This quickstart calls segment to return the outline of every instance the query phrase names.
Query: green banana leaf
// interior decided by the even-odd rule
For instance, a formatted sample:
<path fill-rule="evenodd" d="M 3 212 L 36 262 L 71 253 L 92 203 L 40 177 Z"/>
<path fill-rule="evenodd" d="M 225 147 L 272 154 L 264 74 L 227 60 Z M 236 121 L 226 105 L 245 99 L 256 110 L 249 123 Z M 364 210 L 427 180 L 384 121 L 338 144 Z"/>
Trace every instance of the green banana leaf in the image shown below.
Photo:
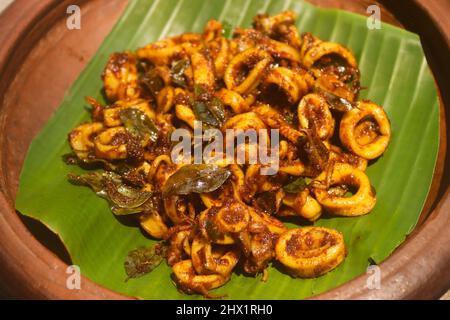
<path fill-rule="evenodd" d="M 436 87 L 424 56 L 418 36 L 386 24 L 380 29 L 368 30 L 366 17 L 337 10 L 320 9 L 300 0 L 230 0 L 226 1 L 182 0 L 133 0 L 97 53 L 67 94 L 62 104 L 31 145 L 22 171 L 16 207 L 21 213 L 39 220 L 60 236 L 67 248 L 74 263 L 80 266 L 82 274 L 105 287 L 135 297 L 151 299 L 192 299 L 200 296 L 188 296 L 177 291 L 170 278 L 171 270 L 165 263 L 146 276 L 125 282 L 126 276 L 123 264 L 128 252 L 140 246 L 148 246 L 155 242 L 143 234 L 136 224 L 114 217 L 105 201 L 99 198 L 88 188 L 76 187 L 67 182 L 67 173 L 81 170 L 64 164 L 60 157 L 70 151 L 66 135 L 79 123 L 90 118 L 83 97 L 90 95 L 102 100 L 100 75 L 110 53 L 137 48 L 158 39 L 189 31 L 200 32 L 207 21 L 212 18 L 227 22 L 234 26 L 249 26 L 255 14 L 265 12 L 272 14 L 288 9 L 298 13 L 297 26 L 301 32 L 309 31 L 323 39 L 339 42 L 351 48 L 359 62 L 362 75 L 362 85 L 368 87 L 361 96 L 384 106 L 391 120 L 393 138 L 386 154 L 371 164 L 367 172 L 377 192 L 378 202 L 371 214 L 356 218 L 324 217 L 315 224 L 339 230 L 344 234 L 348 252 L 346 260 L 336 269 L 320 278 L 307 280 L 294 279 L 274 267 L 269 268 L 269 280 L 265 283 L 256 278 L 233 274 L 231 282 L 213 292 L 235 299 L 302 299 L 334 288 L 365 272 L 371 261 L 378 263 L 386 259 L 415 227 L 430 188 L 439 146 L 439 103 Z"/>

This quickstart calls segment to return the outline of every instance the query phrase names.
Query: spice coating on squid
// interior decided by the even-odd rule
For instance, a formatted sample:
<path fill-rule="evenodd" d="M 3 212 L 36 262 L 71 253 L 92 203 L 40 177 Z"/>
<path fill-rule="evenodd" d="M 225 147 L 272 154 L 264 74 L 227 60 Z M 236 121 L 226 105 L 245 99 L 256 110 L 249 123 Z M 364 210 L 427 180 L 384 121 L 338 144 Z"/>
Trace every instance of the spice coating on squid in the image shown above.
<path fill-rule="evenodd" d="M 259 14 L 254 19 L 252 28 L 236 28 L 231 36 L 227 36 L 221 21 L 209 20 L 202 33 L 187 33 L 156 41 L 136 50 L 111 54 L 102 76 L 105 102 L 101 102 L 89 96 L 86 100 L 91 107 L 91 122 L 81 124 L 73 129 L 68 138 L 73 154 L 65 158 L 68 163 L 95 170 L 80 175 L 68 174 L 70 183 L 89 187 L 99 196 L 106 200 L 115 216 L 126 215 L 150 237 L 161 242 L 151 247 L 132 250 L 124 265 L 129 278 L 143 276 L 165 260 L 173 272 L 172 278 L 178 289 L 186 293 L 215 297 L 210 291 L 226 284 L 235 272 L 267 280 L 269 267 L 273 262 L 281 263 L 292 277 L 308 278 L 319 277 L 342 264 L 347 254 L 343 235 L 336 230 L 308 225 L 326 216 L 355 217 L 371 213 L 377 202 L 376 193 L 365 171 L 370 161 L 385 154 L 392 137 L 388 115 L 382 106 L 367 100 L 357 101 L 361 89 L 358 62 L 350 49 L 307 33 L 300 33 L 295 24 L 297 16 L 290 10 L 275 15 Z M 212 151 L 213 157 L 196 161 L 196 150 L 199 146 Z M 187 147 L 179 153 L 179 138 L 186 138 Z M 287 229 L 286 221 L 296 223 L 301 228 Z M 273 164 L 277 169 L 269 174 L 262 173 Z M 215 144 L 216 134 L 225 138 Z M 252 132 L 256 133 L 257 139 L 250 139 Z M 258 156 L 265 153 L 265 162 Z"/>

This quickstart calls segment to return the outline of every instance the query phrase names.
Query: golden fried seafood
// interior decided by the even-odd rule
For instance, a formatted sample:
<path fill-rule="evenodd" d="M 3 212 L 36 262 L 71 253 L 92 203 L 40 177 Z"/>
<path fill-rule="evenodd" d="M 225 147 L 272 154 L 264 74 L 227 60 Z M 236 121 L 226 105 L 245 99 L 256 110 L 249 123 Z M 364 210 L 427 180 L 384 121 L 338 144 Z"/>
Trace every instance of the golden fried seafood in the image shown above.
<path fill-rule="evenodd" d="M 72 149 L 76 154 L 80 158 L 87 158 L 89 152 L 94 149 L 94 143 L 93 138 L 95 134 L 101 132 L 104 128 L 103 123 L 95 122 L 83 124 L 79 126 L 70 133 L 69 137 L 69 141 Z"/>
<path fill-rule="evenodd" d="M 377 158 L 384 153 L 390 141 L 391 135 L 391 130 L 389 120 L 383 108 L 369 101 L 360 101 L 356 108 L 346 113 L 343 118 L 340 125 L 340 138 L 342 143 L 351 151 L 357 155 L 369 160 Z"/>
<path fill-rule="evenodd" d="M 281 235 L 276 244 L 275 250 L 276 254 L 276 259 L 286 266 L 290 274 L 296 277 L 307 278 L 317 277 L 326 273 L 337 267 L 344 259 L 346 255 L 345 245 L 343 236 L 340 232 L 330 229 L 319 227 L 305 227 L 290 230 Z"/>
<path fill-rule="evenodd" d="M 127 148 L 126 129 L 123 127 L 115 127 L 106 130 L 97 135 L 94 142 L 95 146 L 95 153 L 98 158 L 103 159 L 115 160 L 116 159 L 127 159 Z"/>
<path fill-rule="evenodd" d="M 223 276 L 219 274 L 198 275 L 196 273 L 191 260 L 183 260 L 173 265 L 172 269 L 174 273 L 177 283 L 181 289 L 188 293 L 198 293 L 207 296 L 209 295 L 209 290 L 220 287 L 230 280 L 230 276 Z"/>
<path fill-rule="evenodd" d="M 318 137 L 322 139 L 322 140 L 326 140 L 332 136 L 334 132 L 335 122 L 330 110 L 329 105 L 325 99 L 325 98 L 317 94 L 309 94 L 304 96 L 300 103 L 298 107 L 298 116 L 300 127 L 304 129 L 309 129 L 313 128 L 317 133 Z"/>
<path fill-rule="evenodd" d="M 135 109 L 139 110 L 145 114 L 149 118 L 155 120 L 155 113 L 153 109 L 149 105 L 148 101 L 140 99 L 136 100 L 124 100 L 116 101 L 113 106 L 110 107 L 103 110 L 103 120 L 104 124 L 108 127 L 117 127 L 123 125 L 123 121 L 120 119 L 121 113 L 126 109 Z"/>
<path fill-rule="evenodd" d="M 302 217 L 310 221 L 316 221 L 321 216 L 322 212 L 322 208 L 315 198 L 309 194 L 309 190 L 305 190 L 295 194 L 290 194 L 286 195 L 283 199 L 283 204 L 293 209 L 287 212 L 285 210 L 284 215 L 293 215 L 289 213 L 293 210 L 294 214 Z"/>
<path fill-rule="evenodd" d="M 72 183 L 91 187 L 95 193 L 108 201 L 114 214 L 135 216 L 137 225 L 152 238 L 160 240 L 155 246 L 131 251 L 127 258 L 125 270 L 131 279 L 154 269 L 164 258 L 171 268 L 177 287 L 185 292 L 212 297 L 209 291 L 225 284 L 236 270 L 252 276 L 262 274 L 262 281 L 266 280 L 271 262 L 277 259 L 295 277 L 317 277 L 333 269 L 344 260 L 346 252 L 342 233 L 317 226 L 288 230 L 283 221 L 286 217 L 299 224 L 315 222 L 324 215 L 357 216 L 369 213 L 376 204 L 375 192 L 365 171 L 369 161 L 386 152 L 391 136 L 389 119 L 381 106 L 369 101 L 358 101 L 360 78 L 357 60 L 349 49 L 339 44 L 325 41 L 308 33 L 300 34 L 295 25 L 295 13 L 286 11 L 273 16 L 260 14 L 253 19 L 253 28 L 236 28 L 232 37 L 228 37 L 221 22 L 210 19 L 202 33 L 188 33 L 156 41 L 136 50 L 111 54 L 103 73 L 105 104 L 89 96 L 86 100 L 91 107 L 92 122 L 79 125 L 68 135 L 73 154 L 65 157 L 66 163 L 97 170 L 80 175 L 69 174 Z"/>
<path fill-rule="evenodd" d="M 369 213 L 375 205 L 376 201 L 376 195 L 374 190 L 370 183 L 369 179 L 364 172 L 347 164 L 335 163 L 329 183 L 330 185 L 326 190 L 319 187 L 314 189 L 315 196 L 319 203 L 329 212 L 336 215 L 347 216 L 357 216 Z M 326 172 L 317 178 L 322 181 L 326 181 Z M 346 196 L 346 190 L 350 191 L 355 190 L 352 195 Z M 336 190 L 336 187 L 343 187 L 343 189 Z"/>
<path fill-rule="evenodd" d="M 104 84 L 105 93 L 108 99 L 112 102 L 129 98 L 137 98 L 140 93 L 140 89 L 138 85 L 138 74 L 135 55 L 129 51 L 124 53 L 118 53 L 111 55 L 111 56 L 105 69 L 102 76 Z"/>
<path fill-rule="evenodd" d="M 249 92 L 257 87 L 261 81 L 262 77 L 266 72 L 272 60 L 269 54 L 261 49 L 251 48 L 235 56 L 230 62 L 226 70 L 225 69 L 224 82 L 229 90 L 233 90 L 240 94 L 248 93 Z M 245 69 L 251 70 L 246 74 L 242 74 Z"/>

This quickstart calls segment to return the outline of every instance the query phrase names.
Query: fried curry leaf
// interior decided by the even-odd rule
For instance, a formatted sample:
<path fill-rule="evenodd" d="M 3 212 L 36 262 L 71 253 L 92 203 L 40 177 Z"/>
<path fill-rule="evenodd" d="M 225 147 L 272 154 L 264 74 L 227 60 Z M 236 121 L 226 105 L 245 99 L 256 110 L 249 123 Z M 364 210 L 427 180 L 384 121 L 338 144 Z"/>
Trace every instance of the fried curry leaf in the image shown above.
<path fill-rule="evenodd" d="M 103 197 L 106 193 L 103 193 L 104 189 L 104 177 L 102 172 L 90 172 L 90 173 L 79 175 L 72 174 L 72 173 L 68 174 L 68 178 L 69 182 L 75 185 L 91 187 L 93 191 L 97 193 L 98 195 Z"/>
<path fill-rule="evenodd" d="M 111 205 L 111 209 L 115 215 L 119 215 L 132 214 L 144 211 L 148 208 L 145 206 L 152 196 L 152 192 L 143 191 L 139 189 L 124 184 L 120 176 L 112 172 L 91 172 L 83 175 L 68 174 L 68 180 L 75 185 L 89 186 L 99 196 L 109 201 Z"/>
<path fill-rule="evenodd" d="M 170 72 L 171 80 L 174 85 L 184 88 L 187 86 L 186 80 L 184 74 L 185 70 L 190 66 L 190 61 L 187 59 L 183 59 L 181 60 L 175 61 L 172 65 Z"/>
<path fill-rule="evenodd" d="M 83 161 L 74 153 L 67 153 L 62 156 L 63 161 L 68 165 L 80 165 Z"/>
<path fill-rule="evenodd" d="M 113 171 L 116 170 L 117 166 L 112 163 L 107 161 L 103 159 L 95 158 L 89 158 L 89 157 L 85 159 L 80 158 L 74 153 L 67 153 L 62 156 L 63 161 L 68 165 L 75 165 L 79 166 L 83 168 L 102 168 Z"/>
<path fill-rule="evenodd" d="M 141 212 L 139 210 L 136 212 L 131 211 L 135 211 L 145 203 L 151 197 L 152 193 L 140 190 L 126 185 L 122 183 L 118 185 L 110 180 L 106 180 L 105 186 L 107 194 L 109 199 L 113 205 L 112 210 L 116 215 L 124 212 L 119 209 L 126 209 L 128 210 L 126 214 Z"/>
<path fill-rule="evenodd" d="M 127 276 L 128 276 L 126 280 L 133 278 L 137 278 L 143 276 L 158 267 L 165 257 L 167 249 L 167 246 L 160 242 L 152 246 L 147 248 L 143 247 L 138 248 L 129 252 L 125 260 L 124 265 Z"/>
<path fill-rule="evenodd" d="M 318 136 L 314 127 L 314 122 L 311 129 L 305 129 L 301 130 L 306 134 L 299 138 L 299 147 L 305 152 L 307 160 L 311 170 L 310 174 L 315 175 L 323 171 L 328 163 L 329 155 L 329 151 Z"/>
<path fill-rule="evenodd" d="M 217 166 L 206 164 L 200 164 L 198 165 L 193 164 L 189 165 L 186 165 L 182 167 L 172 175 L 168 179 L 164 185 L 163 190 L 163 196 L 176 195 L 186 195 L 192 193 L 208 193 L 216 190 L 228 179 L 231 174 L 229 170 Z"/>
<path fill-rule="evenodd" d="M 214 96 L 213 96 L 211 100 L 207 103 L 207 106 L 210 111 L 219 122 L 222 123 L 225 119 L 225 110 L 222 101 L 218 98 Z"/>
<path fill-rule="evenodd" d="M 159 92 L 164 86 L 164 82 L 162 78 L 158 75 L 157 71 L 153 68 L 148 71 L 145 71 L 144 75 L 140 78 L 140 82 L 141 86 L 148 90 L 148 91 L 155 99 Z"/>
<path fill-rule="evenodd" d="M 330 106 L 331 109 L 334 110 L 341 112 L 346 112 L 351 110 L 355 108 L 354 104 L 346 99 L 340 97 L 330 92 L 319 89 L 316 90 L 323 96 Z"/>
<path fill-rule="evenodd" d="M 232 38 L 233 28 L 232 24 L 227 21 L 223 21 L 225 22 L 222 22 L 223 29 L 222 34 L 223 32 L 223 37 L 228 38 L 226 39 L 230 39 Z"/>
<path fill-rule="evenodd" d="M 214 116 L 210 110 L 208 108 L 206 102 L 197 101 L 195 103 L 194 101 L 193 109 L 196 119 L 214 127 L 219 127 L 221 124 Z"/>
<path fill-rule="evenodd" d="M 193 103 L 193 110 L 197 120 L 201 121 L 209 125 L 214 127 L 218 127 L 222 124 L 225 119 L 225 110 L 222 101 L 213 95 L 208 93 L 207 91 L 197 84 L 194 88 L 195 100 Z"/>
<path fill-rule="evenodd" d="M 283 187 L 283 190 L 288 193 L 297 193 L 306 189 L 311 181 L 312 180 L 305 177 L 299 177 L 299 178 L 288 184 Z"/>
<path fill-rule="evenodd" d="M 120 113 L 120 118 L 128 132 L 135 137 L 143 138 L 146 135 L 148 135 L 151 141 L 155 142 L 158 138 L 158 130 L 155 124 L 145 113 L 138 109 L 134 108 L 125 108 Z"/>

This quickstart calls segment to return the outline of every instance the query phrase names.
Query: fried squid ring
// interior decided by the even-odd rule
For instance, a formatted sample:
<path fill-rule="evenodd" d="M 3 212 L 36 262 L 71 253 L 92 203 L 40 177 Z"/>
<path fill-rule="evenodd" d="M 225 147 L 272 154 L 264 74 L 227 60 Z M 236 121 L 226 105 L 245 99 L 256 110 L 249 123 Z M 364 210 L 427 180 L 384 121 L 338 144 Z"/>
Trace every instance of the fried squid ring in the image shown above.
<path fill-rule="evenodd" d="M 294 176 L 301 176 L 305 173 L 306 169 L 305 165 L 299 160 L 297 160 L 290 162 L 284 162 L 283 160 L 280 164 L 279 168 L 279 172 L 281 172 Z"/>
<path fill-rule="evenodd" d="M 185 46 L 186 48 L 190 47 L 187 42 L 184 46 L 180 44 L 175 44 L 174 39 L 169 39 L 165 40 L 161 40 L 154 43 L 148 45 L 143 48 L 138 49 L 136 53 L 139 59 L 150 60 L 155 66 L 164 65 L 169 65 L 173 58 L 181 56 L 185 54 Z"/>
<path fill-rule="evenodd" d="M 230 199 L 224 203 L 222 207 L 217 213 L 215 217 L 215 221 L 220 231 L 224 233 L 237 233 L 241 232 L 246 229 L 248 224 L 250 220 L 250 216 L 248 207 L 242 203 L 233 199 Z"/>
<path fill-rule="evenodd" d="M 298 144 L 298 140 L 301 136 L 305 135 L 299 131 L 295 129 L 289 124 L 287 122 L 279 112 L 275 109 L 266 104 L 264 104 L 257 107 L 253 110 L 264 122 L 269 128 L 275 129 L 279 129 L 281 135 L 283 136 L 294 144 Z"/>
<path fill-rule="evenodd" d="M 368 160 L 356 155 L 352 153 L 347 153 L 343 151 L 342 150 L 342 149 L 334 145 L 328 144 L 328 146 L 326 142 L 325 143 L 330 151 L 330 161 L 332 161 L 336 163 L 345 163 L 350 165 L 362 171 L 366 170 L 368 164 Z"/>
<path fill-rule="evenodd" d="M 301 61 L 301 57 L 297 49 L 285 43 L 278 41 L 270 39 L 268 39 L 261 44 L 260 43 L 261 46 L 270 52 L 273 57 L 278 58 L 290 60 L 290 61 L 300 63 Z"/>
<path fill-rule="evenodd" d="M 235 242 L 231 234 L 222 232 L 219 229 L 216 223 L 215 218 L 216 212 L 217 214 L 218 207 L 212 207 L 200 213 L 199 220 L 199 224 L 200 230 L 203 236 L 208 239 L 212 242 L 216 244 L 228 245 L 236 243 Z"/>
<path fill-rule="evenodd" d="M 171 159 L 168 155 L 160 155 L 155 158 L 152 162 L 149 170 L 148 177 L 149 181 L 153 181 L 160 189 L 162 187 L 168 178 L 176 169 L 176 165 L 173 165 Z"/>
<path fill-rule="evenodd" d="M 230 106 L 234 113 L 239 114 L 248 111 L 250 106 L 247 100 L 243 98 L 240 94 L 234 91 L 223 88 L 217 92 L 216 95 L 223 103 L 226 106 Z"/>
<path fill-rule="evenodd" d="M 268 74 L 264 79 L 263 85 L 267 87 L 274 85 L 284 92 L 288 102 L 292 104 L 296 103 L 300 98 L 300 92 L 299 87 L 296 80 L 296 76 L 294 72 L 288 68 L 282 67 L 278 67 L 271 70 Z"/>
<path fill-rule="evenodd" d="M 125 52 L 123 53 L 115 53 L 111 55 L 105 68 L 102 75 L 105 93 L 109 101 L 112 102 L 129 98 L 133 99 L 138 97 L 140 93 L 140 89 L 138 83 L 138 73 L 136 64 L 137 62 L 133 54 L 129 52 Z"/>
<path fill-rule="evenodd" d="M 300 128 L 305 129 L 310 129 L 314 127 L 316 131 L 319 138 L 323 140 L 327 140 L 333 135 L 335 126 L 335 121 L 330 111 L 329 106 L 326 100 L 321 96 L 317 94 L 309 94 L 304 96 L 300 103 L 298 107 L 298 115 Z"/>
<path fill-rule="evenodd" d="M 288 207 L 292 208 L 297 215 L 306 219 L 310 221 L 315 221 L 321 216 L 322 212 L 322 208 L 318 202 L 310 195 L 308 190 L 306 190 L 295 194 L 286 194 L 282 201 L 284 205 L 288 206 Z"/>
<path fill-rule="evenodd" d="M 220 22 L 216 20 L 212 19 L 207 22 L 202 35 L 205 42 L 209 42 L 217 39 L 222 37 L 223 30 L 223 26 L 221 22 Z"/>
<path fill-rule="evenodd" d="M 283 26 L 287 26 L 295 24 L 296 17 L 295 13 L 291 11 L 284 11 L 276 15 L 270 16 L 267 14 L 260 14 L 256 15 L 253 19 L 253 25 L 255 29 L 269 35 L 272 35 L 280 31 L 278 27 Z"/>
<path fill-rule="evenodd" d="M 257 164 L 252 164 L 247 167 L 244 178 L 245 185 L 246 191 L 246 195 L 245 199 L 248 201 L 253 198 L 253 196 L 257 193 L 265 192 L 274 190 L 274 184 L 269 181 L 269 176 L 261 174 L 261 165 Z"/>
<path fill-rule="evenodd" d="M 261 224 L 267 227 L 271 234 L 275 235 L 279 235 L 283 233 L 287 230 L 287 228 L 282 222 L 275 218 L 267 214 L 265 214 L 256 210 L 249 206 L 249 210 L 251 218 L 251 224 Z"/>
<path fill-rule="evenodd" d="M 208 274 L 219 274 L 223 276 L 227 276 L 231 274 L 238 261 L 239 256 L 235 250 L 227 251 L 225 254 L 218 250 L 213 250 L 211 243 L 200 234 L 193 239 L 191 250 L 191 256 L 192 264 L 197 274 L 207 275 Z"/>
<path fill-rule="evenodd" d="M 137 99 L 135 100 L 124 100 L 116 101 L 110 108 L 106 108 L 103 110 L 104 122 L 105 126 L 110 127 L 122 126 L 122 122 L 120 118 L 120 114 L 122 110 L 133 108 L 131 109 L 136 109 L 142 111 L 150 119 L 155 120 L 155 113 L 152 108 L 150 108 L 149 102 L 145 100 L 141 99 Z"/>
<path fill-rule="evenodd" d="M 285 11 L 275 16 L 271 16 L 264 14 L 260 14 L 255 17 L 253 21 L 253 25 L 255 29 L 277 40 L 288 43 L 291 46 L 297 49 L 299 49 L 301 45 L 301 40 L 297 29 L 295 25 L 294 25 L 296 17 L 292 11 Z"/>
<path fill-rule="evenodd" d="M 103 130 L 105 128 L 101 122 L 94 122 L 90 123 L 83 124 L 72 130 L 69 136 L 69 141 L 71 146 L 73 150 L 81 160 L 87 158 L 89 151 L 93 150 L 95 145 L 93 140 L 95 135 Z"/>
<path fill-rule="evenodd" d="M 184 198 L 175 195 L 163 199 L 164 211 L 167 216 L 175 225 L 184 223 L 185 222 L 191 220 L 191 218 L 189 215 L 189 209 Z"/>
<path fill-rule="evenodd" d="M 252 112 L 246 112 L 248 113 L 239 114 L 233 117 L 226 121 L 223 127 L 224 130 L 229 129 L 240 129 L 244 131 L 249 129 L 253 129 L 257 131 L 266 129 L 265 123 L 260 119 L 256 113 Z"/>
<path fill-rule="evenodd" d="M 173 266 L 174 264 L 183 260 L 183 257 L 191 257 L 191 250 L 190 237 L 192 230 L 189 228 L 185 230 L 181 230 L 170 236 L 169 241 L 170 239 L 170 244 L 169 248 L 167 252 L 167 262 L 169 266 Z"/>
<path fill-rule="evenodd" d="M 344 259 L 346 255 L 346 250 L 343 235 L 339 232 L 335 230 L 319 227 L 305 227 L 290 230 L 281 235 L 277 242 L 275 247 L 276 259 L 282 263 L 294 277 L 307 278 L 317 277 L 326 273 L 337 267 Z"/>
<path fill-rule="evenodd" d="M 342 58 L 347 62 L 349 66 L 356 68 L 357 66 L 357 62 L 354 56 L 350 50 L 341 45 L 337 43 L 323 41 L 307 33 L 303 38 L 303 42 L 302 47 L 300 53 L 302 57 L 302 62 L 303 66 L 309 69 L 324 56 L 333 54 L 338 56 Z"/>
<path fill-rule="evenodd" d="M 314 193 L 318 202 L 330 213 L 341 216 L 357 216 L 367 214 L 372 210 L 376 203 L 376 195 L 374 190 L 370 183 L 369 179 L 365 173 L 347 164 L 335 163 L 331 177 L 330 186 L 337 186 L 342 185 L 349 187 L 357 188 L 357 191 L 352 195 L 347 197 L 335 195 L 331 191 L 324 188 L 314 188 Z M 323 172 L 318 178 L 319 181 L 326 181 L 326 172 Z"/>
<path fill-rule="evenodd" d="M 362 101 L 358 103 L 357 107 L 344 114 L 340 126 L 340 140 L 347 148 L 357 155 L 369 160 L 374 159 L 383 154 L 388 146 L 391 136 L 391 129 L 389 120 L 383 108 L 369 101 Z M 365 130 L 355 130 L 364 119 L 369 119 L 376 122 L 378 128 L 376 137 L 373 139 L 373 132 L 368 133 L 370 142 L 364 140 L 364 135 L 368 135 Z M 367 143 L 362 145 L 361 142 Z"/>
<path fill-rule="evenodd" d="M 224 276 L 218 274 L 202 275 L 197 275 L 194 268 L 191 260 L 183 260 L 173 265 L 172 270 L 173 270 L 177 285 L 181 288 L 180 289 L 188 293 L 197 293 L 209 296 L 208 291 L 219 287 L 223 285 L 230 280 L 230 275 Z"/>
<path fill-rule="evenodd" d="M 194 123 L 196 119 L 195 115 L 193 111 L 189 106 L 182 104 L 177 104 L 175 108 L 175 113 L 177 117 L 178 118 L 186 123 L 193 129 L 194 129 Z"/>
<path fill-rule="evenodd" d="M 359 87 L 352 87 L 343 82 L 339 79 L 337 75 L 329 73 L 324 73 L 317 79 L 315 83 L 315 87 L 320 91 L 324 91 L 329 92 L 333 94 L 350 102 L 354 102 L 358 95 L 359 91 Z"/>
<path fill-rule="evenodd" d="M 230 48 L 229 43 L 227 39 L 223 37 L 215 41 L 208 43 L 208 48 L 210 49 L 214 62 L 215 75 L 219 78 L 222 78 L 228 65 L 230 58 Z"/>
<path fill-rule="evenodd" d="M 226 70 L 225 69 L 224 80 L 226 87 L 230 90 L 234 90 L 240 94 L 244 94 L 249 92 L 256 88 L 259 84 L 265 71 L 269 66 L 272 60 L 270 56 L 267 52 L 255 48 L 251 48 L 235 56 L 230 62 Z M 246 68 L 250 70 L 247 75 L 245 72 Z"/>
<path fill-rule="evenodd" d="M 140 216 L 140 224 L 143 229 L 151 236 L 156 239 L 163 239 L 168 232 L 168 228 L 164 222 L 162 217 L 157 211 L 153 210 L 144 214 Z"/>
<path fill-rule="evenodd" d="M 95 153 L 98 158 L 112 160 L 122 159 L 126 159 L 128 155 L 126 141 L 120 137 L 124 137 L 128 134 L 124 127 L 113 127 L 115 128 L 110 128 L 102 132 L 94 138 L 95 149 Z"/>
<path fill-rule="evenodd" d="M 231 182 L 232 183 L 234 196 L 238 201 L 242 201 L 243 194 L 245 193 L 245 175 L 243 171 L 239 165 L 235 164 L 230 164 L 229 168 L 232 173 Z"/>
<path fill-rule="evenodd" d="M 230 129 L 233 129 L 234 139 L 240 134 L 244 135 L 250 130 L 254 131 L 257 136 L 257 141 L 252 141 L 246 142 L 242 144 L 238 144 L 235 149 L 236 156 L 241 155 L 245 156 L 245 159 L 238 159 L 241 161 L 248 163 L 251 159 L 255 160 L 254 156 L 258 154 L 259 150 L 258 139 L 263 133 L 264 138 L 268 145 L 270 144 L 270 138 L 265 126 L 264 122 L 260 119 L 256 113 L 252 112 L 245 113 L 239 114 L 227 120 L 221 129 L 225 132 Z"/>
<path fill-rule="evenodd" d="M 194 83 L 213 90 L 215 83 L 215 77 L 214 72 L 213 65 L 210 59 L 208 59 L 206 55 L 199 51 L 196 51 L 191 54 L 191 63 L 193 71 L 194 79 Z"/>
<path fill-rule="evenodd" d="M 267 278 L 267 273 L 264 271 L 267 267 L 269 262 L 273 259 L 275 255 L 274 248 L 275 242 L 275 238 L 269 231 L 265 230 L 259 226 L 254 227 L 261 230 L 255 233 L 253 233 L 249 236 L 250 240 L 243 240 L 246 242 L 243 249 L 245 257 L 243 265 L 244 271 L 248 274 L 255 275 L 263 271 L 263 277 L 262 281 Z"/>
<path fill-rule="evenodd" d="M 199 224 L 202 235 L 207 239 L 216 244 L 234 244 L 235 242 L 234 238 L 239 234 L 244 232 L 245 233 L 250 222 L 252 220 L 251 215 L 251 208 L 241 202 L 234 199 L 228 199 L 220 206 L 214 206 L 202 212 L 199 218 Z"/>
<path fill-rule="evenodd" d="M 174 104 L 175 98 L 175 90 L 173 87 L 169 86 L 165 86 L 163 89 L 158 92 L 156 99 L 157 106 L 157 110 L 162 113 L 166 113 L 170 111 L 172 108 Z"/>

